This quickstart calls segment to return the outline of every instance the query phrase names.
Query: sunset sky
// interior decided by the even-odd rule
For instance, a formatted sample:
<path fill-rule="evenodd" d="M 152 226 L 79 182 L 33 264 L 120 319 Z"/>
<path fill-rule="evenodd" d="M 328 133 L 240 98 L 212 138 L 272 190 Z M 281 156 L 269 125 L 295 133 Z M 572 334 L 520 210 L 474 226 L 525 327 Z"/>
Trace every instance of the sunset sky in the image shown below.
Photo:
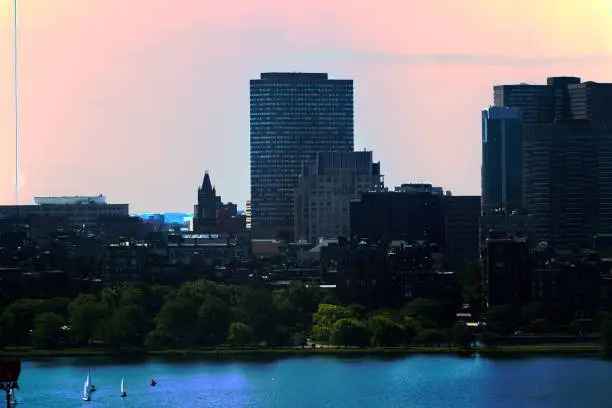
<path fill-rule="evenodd" d="M 372 149 L 390 187 L 404 182 L 425 181 L 450 189 L 455 194 L 480 194 L 480 112 L 492 103 L 492 85 L 508 83 L 544 83 L 547 76 L 570 75 L 600 82 L 612 82 L 612 0 L 311 0 L 305 1 L 255 0 L 19 0 L 19 61 L 22 176 L 21 203 L 30 203 L 35 195 L 106 194 L 110 202 L 129 202 L 132 212 L 191 211 L 196 199 L 196 190 L 207 168 L 223 200 L 237 202 L 242 209 L 249 195 L 249 80 L 266 71 L 328 72 L 332 78 L 355 79 L 356 149 Z M 14 155 L 12 27 L 13 0 L 0 0 L 0 204 L 14 203 Z"/>

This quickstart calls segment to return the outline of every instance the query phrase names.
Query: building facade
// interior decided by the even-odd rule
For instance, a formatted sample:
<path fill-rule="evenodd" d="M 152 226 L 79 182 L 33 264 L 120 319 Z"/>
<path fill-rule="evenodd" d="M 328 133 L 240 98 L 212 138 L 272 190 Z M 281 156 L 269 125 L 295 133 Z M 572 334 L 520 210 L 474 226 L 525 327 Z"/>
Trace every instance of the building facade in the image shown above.
<path fill-rule="evenodd" d="M 262 73 L 260 79 L 250 81 L 250 126 L 251 226 L 256 235 L 277 236 L 281 233 L 292 235 L 294 227 L 294 194 L 302 168 L 302 163 L 315 160 L 317 153 L 328 151 L 352 151 L 354 146 L 353 99 L 353 81 L 330 79 L 323 73 Z"/>
<path fill-rule="evenodd" d="M 401 193 L 397 192 L 363 193 L 361 199 L 352 201 L 350 205 L 350 228 L 352 237 L 359 238 L 367 238 L 371 240 L 401 240 L 410 243 L 417 241 L 424 241 L 442 246 L 445 244 L 445 228 L 444 215 L 441 201 L 442 197 L 427 192 Z"/>
<path fill-rule="evenodd" d="M 522 152 L 522 127 L 521 110 L 517 108 L 498 107 L 496 106 L 482 112 L 482 166 L 481 170 L 482 196 L 482 209 L 485 214 L 493 210 L 511 211 L 522 207 L 523 193 Z"/>
<path fill-rule="evenodd" d="M 305 163 L 295 193 L 294 239 L 310 242 L 322 238 L 350 237 L 350 224 L 349 209 L 351 200 L 359 198 L 361 193 L 380 190 L 384 185 L 380 171 L 380 163 L 373 163 L 371 150 L 361 152 L 331 152 L 319 153 L 315 162 Z"/>
<path fill-rule="evenodd" d="M 80 227 L 84 225 L 89 226 L 97 225 L 100 219 L 106 219 L 114 217 L 129 217 L 129 204 L 107 204 L 104 195 L 94 196 L 56 197 L 35 197 L 35 205 L 10 205 L 0 206 L 0 219 L 37 216 L 41 217 L 64 218 L 70 225 Z"/>
<path fill-rule="evenodd" d="M 524 131 L 524 153 L 525 207 L 532 216 L 534 242 L 546 242 L 556 247 L 573 247 L 590 244 L 596 234 L 612 232 L 612 130 L 605 125 L 599 125 L 585 119 L 563 121 L 551 124 L 538 124 L 526 125 Z"/>

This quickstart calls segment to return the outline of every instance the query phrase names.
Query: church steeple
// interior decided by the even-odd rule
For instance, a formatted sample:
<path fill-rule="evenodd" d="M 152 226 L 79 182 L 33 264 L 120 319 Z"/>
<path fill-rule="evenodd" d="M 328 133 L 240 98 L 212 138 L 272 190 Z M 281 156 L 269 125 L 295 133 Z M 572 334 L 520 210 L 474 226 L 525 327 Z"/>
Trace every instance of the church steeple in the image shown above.
<path fill-rule="evenodd" d="M 200 188 L 201 191 L 206 194 L 210 194 L 215 195 L 215 192 L 212 186 L 212 185 L 208 171 L 205 171 L 205 173 L 202 185 Z"/>

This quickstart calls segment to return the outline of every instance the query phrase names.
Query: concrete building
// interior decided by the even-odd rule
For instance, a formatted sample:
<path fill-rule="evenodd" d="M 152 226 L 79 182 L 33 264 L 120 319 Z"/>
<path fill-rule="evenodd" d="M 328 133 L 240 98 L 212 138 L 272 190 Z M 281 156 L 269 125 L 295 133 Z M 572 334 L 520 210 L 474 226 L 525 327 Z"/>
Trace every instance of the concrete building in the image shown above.
<path fill-rule="evenodd" d="M 351 200 L 358 199 L 361 193 L 377 191 L 384 186 L 383 179 L 380 173 L 380 163 L 373 163 L 371 150 L 361 152 L 334 152 L 318 153 L 316 162 L 304 163 L 302 173 L 295 191 L 294 239 L 311 242 L 323 238 L 350 237 L 350 224 L 349 209 Z"/>
<path fill-rule="evenodd" d="M 479 239 L 479 220 L 481 212 L 481 196 L 445 196 L 442 200 L 443 209 L 445 220 L 446 249 L 444 257 L 446 270 L 457 270 L 471 261 L 479 260 L 480 256 Z"/>
<path fill-rule="evenodd" d="M 326 73 L 262 73 L 260 79 L 250 81 L 250 155 L 252 231 L 254 235 L 264 238 L 290 238 L 294 229 L 294 194 L 302 168 L 302 163 L 316 160 L 316 153 L 330 151 L 352 152 L 354 144 L 353 101 L 353 81 L 329 79 Z"/>
<path fill-rule="evenodd" d="M 129 204 L 108 204 L 103 194 L 97 196 L 50 197 L 37 197 L 34 199 L 35 205 L 10 205 L 0 206 L 0 219 L 38 216 L 43 217 L 62 218 L 66 220 L 68 224 L 76 227 L 97 225 L 101 218 L 107 219 L 114 217 L 129 217 Z"/>

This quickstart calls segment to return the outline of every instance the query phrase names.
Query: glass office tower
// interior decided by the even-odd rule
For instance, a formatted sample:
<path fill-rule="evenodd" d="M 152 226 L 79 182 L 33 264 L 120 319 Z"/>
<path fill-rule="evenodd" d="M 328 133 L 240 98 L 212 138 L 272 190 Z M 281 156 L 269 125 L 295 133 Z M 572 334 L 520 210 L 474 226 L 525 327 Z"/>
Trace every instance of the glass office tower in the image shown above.
<path fill-rule="evenodd" d="M 250 153 L 252 229 L 256 235 L 278 235 L 282 232 L 290 234 L 293 228 L 294 194 L 302 168 L 302 163 L 315 160 L 318 153 L 328 151 L 352 151 L 354 146 L 353 91 L 353 81 L 329 79 L 326 73 L 262 73 L 260 79 L 250 81 Z"/>

